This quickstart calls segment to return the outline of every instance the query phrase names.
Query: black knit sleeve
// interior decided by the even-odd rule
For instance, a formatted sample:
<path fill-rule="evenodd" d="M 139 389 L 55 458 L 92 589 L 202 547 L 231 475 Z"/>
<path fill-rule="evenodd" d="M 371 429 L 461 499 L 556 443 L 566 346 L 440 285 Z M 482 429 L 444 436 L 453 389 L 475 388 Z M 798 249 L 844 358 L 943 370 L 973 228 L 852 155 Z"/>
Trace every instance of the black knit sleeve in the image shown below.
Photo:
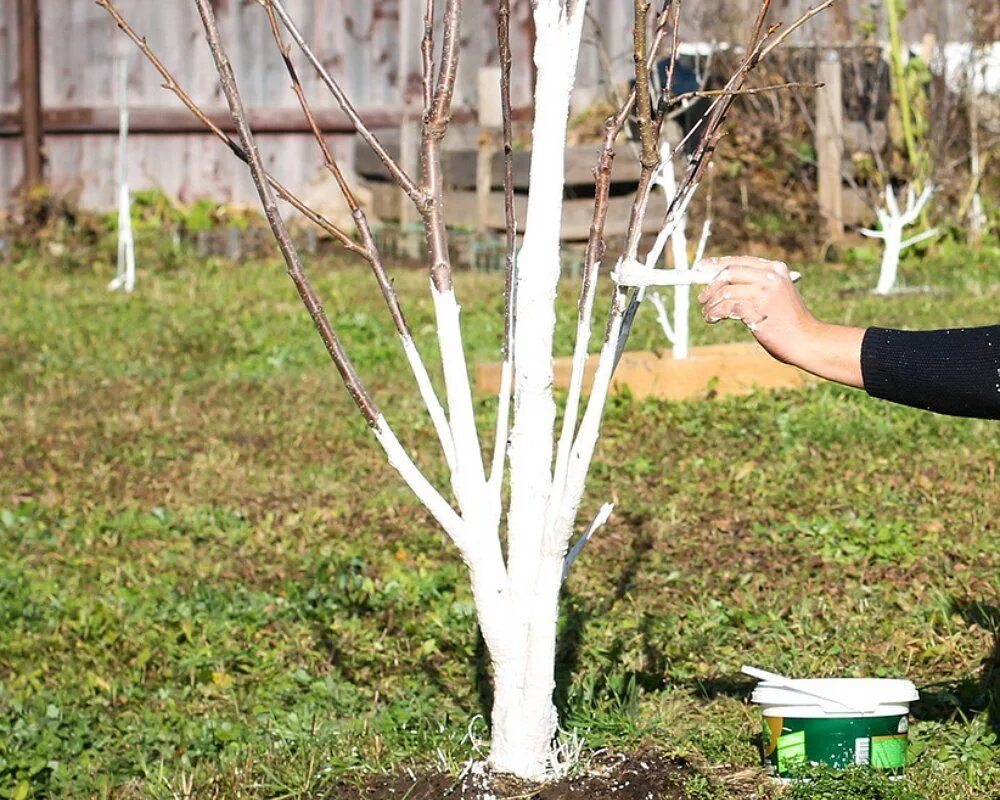
<path fill-rule="evenodd" d="M 942 414 L 1000 420 L 1000 325 L 987 327 L 923 331 L 908 331 L 871 327 L 866 332 L 862 343 L 861 364 L 865 389 L 871 396 Z"/>

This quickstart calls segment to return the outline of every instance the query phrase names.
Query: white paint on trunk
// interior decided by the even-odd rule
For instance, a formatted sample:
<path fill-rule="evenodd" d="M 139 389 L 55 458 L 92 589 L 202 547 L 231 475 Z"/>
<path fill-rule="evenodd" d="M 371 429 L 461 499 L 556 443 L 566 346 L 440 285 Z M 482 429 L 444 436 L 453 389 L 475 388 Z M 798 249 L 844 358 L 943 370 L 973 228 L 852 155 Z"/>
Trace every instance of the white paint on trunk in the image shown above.
<path fill-rule="evenodd" d="M 504 653 L 491 652 L 494 669 L 495 694 L 490 762 L 494 768 L 527 778 L 540 778 L 552 773 L 558 719 L 553 700 L 556 634 L 563 554 L 546 552 L 546 517 L 552 495 L 553 439 L 556 412 L 553 394 L 553 343 L 557 289 L 560 276 L 560 241 L 565 172 L 564 162 L 570 98 L 574 83 L 586 0 L 579 0 L 570 10 L 559 0 L 537 0 L 533 8 L 536 36 L 534 60 L 537 71 L 531 162 L 524 237 L 518 257 L 515 297 L 513 424 L 510 437 L 511 497 L 508 519 L 508 572 L 514 612 L 508 623 L 517 628 L 520 645 Z"/>
<path fill-rule="evenodd" d="M 875 292 L 882 295 L 889 294 L 895 287 L 901 255 L 904 250 L 920 242 L 937 235 L 937 229 L 932 229 L 905 240 L 903 238 L 905 228 L 916 222 L 934 192 L 934 185 L 928 185 L 918 197 L 912 187 L 905 188 L 906 206 L 901 209 L 891 185 L 885 188 L 885 208 L 876 209 L 879 225 L 879 230 L 860 229 L 860 233 L 868 237 L 882 239 L 884 244 L 879 277 Z"/>
<path fill-rule="evenodd" d="M 508 519 L 508 568 L 520 616 L 525 621 L 539 613 L 534 598 L 539 555 L 547 507 L 552 489 L 553 434 L 556 410 L 553 395 L 553 341 L 557 287 L 560 274 L 560 236 L 565 173 L 564 160 L 570 96 L 573 88 L 585 5 L 584 0 L 577 2 L 571 15 L 565 16 L 559 0 L 538 0 L 534 8 L 536 35 L 534 58 L 537 71 L 529 192 L 525 217 L 525 232 L 518 258 L 514 343 L 514 419 L 510 443 L 511 501 Z"/>

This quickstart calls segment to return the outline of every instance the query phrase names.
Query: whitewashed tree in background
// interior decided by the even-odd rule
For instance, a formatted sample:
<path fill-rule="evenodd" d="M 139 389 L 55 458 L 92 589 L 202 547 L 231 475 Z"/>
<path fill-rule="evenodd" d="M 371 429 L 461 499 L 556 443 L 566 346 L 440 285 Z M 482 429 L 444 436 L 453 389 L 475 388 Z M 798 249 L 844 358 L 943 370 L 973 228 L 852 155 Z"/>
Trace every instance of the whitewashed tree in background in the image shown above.
<path fill-rule="evenodd" d="M 497 770 L 531 778 L 546 778 L 558 765 L 558 717 L 553 701 L 558 605 L 563 581 L 586 541 L 607 521 L 612 508 L 606 503 L 571 548 L 587 475 L 598 439 L 614 367 L 647 282 L 657 281 L 656 262 L 684 213 L 722 133 L 727 114 L 753 68 L 799 26 L 834 1 L 827 0 L 788 27 L 765 26 L 771 0 L 762 0 L 740 63 L 701 121 L 697 148 L 674 192 L 657 241 L 640 262 L 640 231 L 661 164 L 658 143 L 664 116 L 675 98 L 650 96 L 649 69 L 672 26 L 675 52 L 681 0 L 665 0 L 649 28 L 649 0 L 634 0 L 635 89 L 608 121 L 597 158 L 594 213 L 584 262 L 571 381 L 563 416 L 559 421 L 553 389 L 553 339 L 560 260 L 566 133 L 587 0 L 533 0 L 536 79 L 530 182 L 523 242 L 515 252 L 515 236 L 510 95 L 509 0 L 498 0 L 507 236 L 503 373 L 492 446 L 484 449 L 477 429 L 445 223 L 440 145 L 449 125 L 461 34 L 462 0 L 445 0 L 438 16 L 434 0 L 427 0 L 421 49 L 423 117 L 419 176 L 408 174 L 386 151 L 294 23 L 282 0 L 261 1 L 303 111 L 312 127 L 326 163 L 352 209 L 356 230 L 350 235 L 310 208 L 264 169 L 209 0 L 195 0 L 238 133 L 236 140 L 216 128 L 109 0 L 98 0 L 162 75 L 166 86 L 249 167 L 289 274 L 351 396 L 390 463 L 439 524 L 467 566 L 478 619 L 489 654 L 494 685 L 490 763 Z M 387 305 L 419 393 L 437 433 L 450 476 L 450 492 L 426 479 L 359 377 L 311 285 L 275 199 L 280 196 L 370 266 Z M 366 218 L 317 128 L 282 32 L 288 33 L 351 121 L 360 137 L 380 158 L 422 221 L 445 392 L 443 404 L 438 398 L 383 263 Z M 616 140 L 633 111 L 640 125 L 641 167 L 624 248 L 619 255 L 599 362 L 589 399 L 581 395 L 598 283 L 606 248 L 603 236 Z M 509 471 L 509 505 L 503 505 Z"/>
<path fill-rule="evenodd" d="M 689 322 L 691 283 L 687 274 L 693 265 L 702 260 L 711 232 L 711 218 L 706 215 L 693 260 L 689 258 L 687 232 L 687 212 L 680 219 L 670 238 L 673 266 L 677 281 L 674 291 L 673 319 L 671 323 L 665 300 L 657 288 L 650 292 L 649 299 L 655 310 L 657 321 L 667 339 L 672 345 L 672 354 L 674 359 L 685 359 L 689 357 L 690 343 L 690 326 Z M 661 168 L 656 182 L 662 188 L 668 203 L 676 191 L 677 182 L 671 148 L 661 144 Z"/>
<path fill-rule="evenodd" d="M 860 233 L 868 237 L 883 240 L 883 251 L 879 277 L 875 292 L 882 295 L 891 293 L 895 286 L 902 252 L 910 247 L 937 235 L 937 229 L 931 229 L 906 239 L 903 238 L 905 229 L 917 222 L 934 192 L 934 185 L 928 185 L 918 196 L 911 185 L 905 189 L 905 206 L 901 209 L 892 186 L 887 186 L 884 193 L 885 207 L 876 209 L 879 225 L 879 229 L 860 229 Z"/>
<path fill-rule="evenodd" d="M 118 202 L 118 240 L 116 274 L 114 279 L 108 285 L 108 290 L 115 291 L 121 289 L 128 293 L 133 291 L 135 284 L 135 255 L 134 240 L 131 219 L 131 200 L 127 166 L 129 123 L 127 92 L 128 58 L 123 54 L 117 61 L 119 115 L 119 139 L 118 162 L 119 171 Z"/>

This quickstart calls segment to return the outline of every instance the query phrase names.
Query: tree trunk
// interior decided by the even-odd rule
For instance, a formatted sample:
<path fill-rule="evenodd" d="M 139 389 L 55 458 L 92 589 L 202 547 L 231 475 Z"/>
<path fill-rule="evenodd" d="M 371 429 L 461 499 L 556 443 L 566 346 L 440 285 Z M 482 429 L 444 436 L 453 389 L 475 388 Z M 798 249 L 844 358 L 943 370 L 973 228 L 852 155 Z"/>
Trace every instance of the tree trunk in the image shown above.
<path fill-rule="evenodd" d="M 517 631 L 517 644 L 510 653 L 491 653 L 494 684 L 494 706 L 492 712 L 492 743 L 489 761 L 495 769 L 529 779 L 541 779 L 550 775 L 553 765 L 553 744 L 558 731 L 558 715 L 553 701 L 555 656 L 559 597 L 562 580 L 562 558 L 553 555 L 542 559 L 538 570 L 533 619 Z"/>
<path fill-rule="evenodd" d="M 903 232 L 901 227 L 893 226 L 884 227 L 885 240 L 879 278 L 875 293 L 882 295 L 889 294 L 895 286 L 900 258 Z"/>

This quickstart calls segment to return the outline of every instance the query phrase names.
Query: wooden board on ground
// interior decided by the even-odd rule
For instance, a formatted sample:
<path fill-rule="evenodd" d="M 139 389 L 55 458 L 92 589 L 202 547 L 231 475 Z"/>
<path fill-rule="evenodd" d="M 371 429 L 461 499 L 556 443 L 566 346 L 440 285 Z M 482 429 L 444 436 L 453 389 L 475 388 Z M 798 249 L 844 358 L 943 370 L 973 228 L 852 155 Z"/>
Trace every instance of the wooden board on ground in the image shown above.
<path fill-rule="evenodd" d="M 758 389 L 773 388 L 801 388 L 811 378 L 806 373 L 776 361 L 755 342 L 691 347 L 691 358 L 684 360 L 674 360 L 668 351 L 661 354 L 650 352 L 627 352 L 623 354 L 612 384 L 612 391 L 626 387 L 637 398 L 687 399 L 748 394 Z M 484 363 L 477 366 L 477 388 L 481 393 L 499 392 L 500 364 Z M 555 359 L 555 386 L 567 389 L 570 377 L 572 361 L 569 357 Z M 583 389 L 589 392 L 599 356 L 593 355 L 587 360 Z"/>

